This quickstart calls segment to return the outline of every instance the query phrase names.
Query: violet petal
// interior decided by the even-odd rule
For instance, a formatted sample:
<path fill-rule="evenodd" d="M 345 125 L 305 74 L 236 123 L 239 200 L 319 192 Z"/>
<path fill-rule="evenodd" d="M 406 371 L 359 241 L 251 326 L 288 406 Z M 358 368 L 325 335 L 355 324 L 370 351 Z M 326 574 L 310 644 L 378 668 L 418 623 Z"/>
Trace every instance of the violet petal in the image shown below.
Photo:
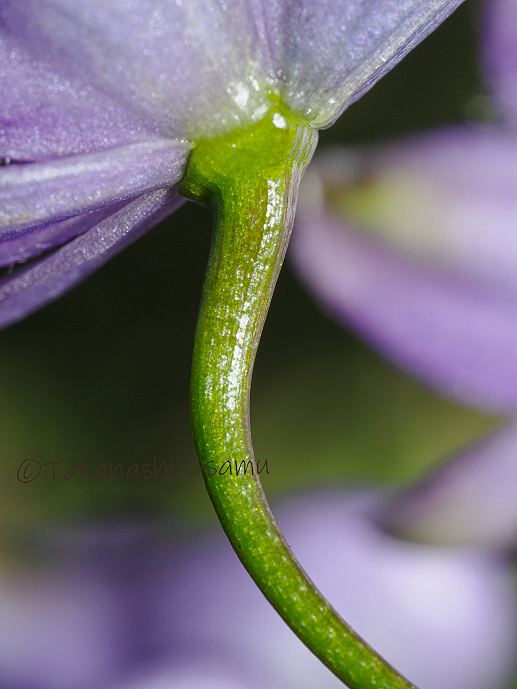
<path fill-rule="evenodd" d="M 10 632 L 0 636 L 0 681 L 3 688 L 82 689 L 113 687 L 120 689 L 216 689 L 242 689 L 296 687 L 303 689 L 342 687 L 341 683 L 317 660 L 280 619 L 255 586 L 221 532 L 183 545 L 170 541 L 170 524 L 121 522 L 32 534 L 39 553 L 45 553 L 46 568 L 33 577 L 27 572 L 24 581 L 0 580 L 0 605 L 9 622 Z M 275 511 L 283 531 L 313 580 L 360 633 L 372 640 L 383 654 L 423 689 L 479 689 L 503 687 L 513 664 L 517 635 L 517 600 L 510 561 L 500 555 L 479 549 L 431 547 L 399 540 L 385 533 L 377 523 L 389 496 L 371 491 L 354 492 L 334 490 L 299 496 L 283 502 Z"/>
<path fill-rule="evenodd" d="M 0 266 L 6 266 L 25 261 L 67 241 L 72 238 L 84 232 L 125 206 L 130 201 L 123 201 L 105 207 L 33 229 L 27 232 L 21 232 L 10 238 L 3 239 L 0 243 Z"/>
<path fill-rule="evenodd" d="M 312 172 L 309 168 L 292 243 L 292 255 L 306 281 L 331 311 L 354 326 L 392 360 L 448 395 L 487 409 L 504 412 L 517 409 L 517 241 L 514 230 L 517 220 L 517 140 L 501 133 L 444 132 L 414 142 L 349 156 L 337 152 L 323 156 L 313 170 L 320 174 L 315 186 L 310 184 Z M 340 219 L 317 210 L 324 188 L 340 207 Z M 341 219 L 349 211 L 349 221 Z"/>
<path fill-rule="evenodd" d="M 280 61 L 286 86 L 285 100 L 295 111 L 303 112 L 306 119 L 316 128 L 328 126 L 353 102 L 359 98 L 456 9 L 462 0 L 374 0 L 355 2 L 347 0 L 328 0 L 321 2 L 304 1 L 299 3 L 290 3 L 283 16 L 281 27 L 269 26 L 272 37 L 271 44 L 279 43 L 283 53 Z M 269 13 L 278 12 L 283 3 L 276 1 L 268 4 Z"/>
<path fill-rule="evenodd" d="M 118 593 L 107 579 L 97 584 L 84 573 L 68 573 L 63 577 L 42 574 L 33 581 L 23 576 L 9 582 L 4 575 L 0 581 L 0 610 L 5 624 L 0 639 L 0 675 L 4 689 L 14 689 L 22 686 L 34 689 L 68 689 L 73 686 L 83 689 L 106 686 L 105 680 L 120 673 L 114 652 L 117 648 L 116 632 L 120 633 L 120 623 L 116 614 L 114 600 Z"/>
<path fill-rule="evenodd" d="M 79 282 L 126 246 L 130 244 L 154 225 L 171 213 L 186 200 L 174 190 L 161 189 L 140 196 L 128 203 L 122 208 L 48 256 L 25 268 L 20 268 L 0 283 L 0 328 L 22 318 L 31 312 L 59 296 Z"/>
<path fill-rule="evenodd" d="M 47 224 L 124 200 L 158 188 L 173 186 L 183 175 L 189 147 L 174 140 L 162 140 L 124 146 L 112 150 L 65 157 L 52 161 L 20 165 L 9 165 L 0 169 L 0 239 L 15 237 L 28 229 Z"/>
<path fill-rule="evenodd" d="M 164 0 L 118 0 L 108 3 L 101 0 L 90 0 L 87 11 L 80 0 L 5 0 L 1 17 L 8 33 L 16 37 L 21 48 L 54 73 L 95 92 L 107 93 L 149 131 L 163 136 L 197 138 L 211 136 L 261 118 L 269 106 L 269 91 L 285 91 L 285 102 L 317 127 L 329 125 L 346 106 L 358 98 L 458 6 L 462 0 L 381 0 L 356 2 L 329 0 L 320 3 L 247 0 L 172 2 Z"/>
<path fill-rule="evenodd" d="M 151 131 L 170 137 L 187 137 L 192 140 L 234 128 L 243 120 L 248 122 L 263 115 L 267 109 L 268 88 L 274 77 L 262 68 L 260 36 L 245 0 L 230 0 L 226 3 L 205 0 L 172 2 L 168 0 L 116 0 L 108 3 L 103 0 L 89 0 L 87 10 L 81 0 L 27 0 L 23 2 L 4 0 L 2 16 L 6 29 L 33 58 L 74 83 L 80 83 L 96 92 L 107 93 L 122 110 L 133 115 Z"/>
<path fill-rule="evenodd" d="M 175 650 L 167 662 L 161 662 L 158 669 L 140 673 L 140 676 L 116 685 L 113 689 L 260 689 L 264 688 L 262 667 L 258 664 L 252 669 L 242 668 L 240 660 L 227 648 L 208 648 L 197 642 L 186 644 L 185 648 Z M 268 689 L 281 689 L 275 685 L 268 684 Z M 181 649 L 181 656 L 177 651 Z"/>
<path fill-rule="evenodd" d="M 63 60 L 52 67 L 32 54 L 35 46 L 45 47 L 45 36 L 32 35 L 30 46 L 22 46 L 15 30 L 9 30 L 5 23 L 10 11 L 5 1 L 0 8 L 0 82 L 2 89 L 0 104 L 0 158 L 10 157 L 14 159 L 32 161 L 60 156 L 106 149 L 161 137 L 146 125 L 145 121 L 119 103 L 105 90 L 93 87 L 84 76 L 88 64 L 83 64 L 83 75 L 72 76 L 67 74 L 68 60 Z"/>
<path fill-rule="evenodd" d="M 361 235 L 328 216 L 321 216 L 317 219 L 299 221 L 293 242 L 292 253 L 303 277 L 321 300 L 339 317 L 352 325 L 386 355 L 407 370 L 447 394 L 474 405 L 497 411 L 506 411 L 517 407 L 517 296 L 500 290 L 487 288 L 450 274 L 417 266 L 392 252 L 381 242 Z"/>
<path fill-rule="evenodd" d="M 467 278 L 517 290 L 517 142 L 517 136 L 501 130 L 475 130 L 464 127 L 436 131 L 426 135 L 399 140 L 390 145 L 361 149 L 330 149 L 317 158 L 311 168 L 319 177 L 332 207 L 346 223 L 384 240 L 391 246 L 420 264 L 447 270 Z"/>
<path fill-rule="evenodd" d="M 109 524 L 35 530 L 24 532 L 26 548 L 24 555 L 29 558 L 22 570 L 19 563 L 16 571 L 0 571 L 0 609 L 4 623 L 0 637 L 0 687 L 7 689 L 107 689 L 140 669 L 149 658 L 149 651 L 153 646 L 153 630 L 145 604 L 147 600 L 146 579 L 149 569 L 148 560 L 154 556 L 157 531 L 151 522 L 120 522 Z"/>

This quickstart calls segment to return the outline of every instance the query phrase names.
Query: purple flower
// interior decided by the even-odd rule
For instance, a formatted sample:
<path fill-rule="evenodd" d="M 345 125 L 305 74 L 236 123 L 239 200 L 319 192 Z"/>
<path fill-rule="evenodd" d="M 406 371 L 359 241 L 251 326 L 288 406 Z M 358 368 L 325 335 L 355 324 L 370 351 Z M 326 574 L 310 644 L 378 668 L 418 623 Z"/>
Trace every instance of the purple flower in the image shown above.
<path fill-rule="evenodd" d="M 468 689 L 503 686 L 512 667 L 517 639 L 516 595 L 509 565 L 502 554 L 474 549 L 430 547 L 402 541 L 386 534 L 380 525 L 387 497 L 377 493 L 333 490 L 288 499 L 274 511 L 283 532 L 307 573 L 349 623 L 421 689 L 439 689 L 445 686 Z M 263 687 L 321 688 L 342 686 L 312 655 L 271 611 L 244 571 L 240 572 L 233 552 L 219 541 L 210 541 L 202 548 L 196 545 L 182 563 L 166 595 L 164 611 L 175 609 L 175 616 L 164 614 L 164 622 L 178 643 L 187 636 L 190 647 L 203 648 L 224 639 L 222 650 L 261 676 Z"/>
<path fill-rule="evenodd" d="M 462 0 L 403 0 L 360 2 L 337 0 L 297 3 L 278 0 L 229 0 L 225 3 L 208 0 L 90 0 L 86 3 L 78 0 L 4 0 L 0 5 L 0 265 L 9 266 L 37 257 L 30 265 L 16 268 L 0 285 L 0 326 L 13 322 L 64 292 L 184 202 L 174 188 L 183 175 L 189 151 L 198 140 L 245 127 L 262 118 L 271 106 L 270 96 L 273 92 L 314 127 L 326 126 L 441 22 Z"/>
<path fill-rule="evenodd" d="M 343 686 L 303 645 L 276 614 L 253 583 L 222 534 L 209 534 L 182 547 L 171 545 L 157 523 L 125 526 L 100 527 L 49 534 L 43 544 L 54 553 L 54 564 L 32 568 L 31 574 L 3 576 L 0 588 L 0 606 L 8 623 L 0 640 L 0 685 L 5 689 L 192 689 L 327 688 Z M 275 510 L 286 537 L 315 583 L 333 600 L 338 610 L 391 661 L 422 689 L 497 689 L 504 686 L 514 665 L 517 642 L 517 599 L 510 561 L 502 550 L 463 547 L 449 548 L 410 543 L 388 535 L 381 525 L 389 496 L 373 491 L 352 492 L 335 489 L 289 498 Z"/>
<path fill-rule="evenodd" d="M 515 1 L 495 0 L 488 5 L 485 51 L 486 71 L 504 119 L 499 127 L 459 127 L 367 149 L 329 151 L 307 172 L 304 202 L 293 241 L 293 256 L 302 275 L 323 303 L 335 316 L 348 322 L 392 360 L 443 393 L 481 408 L 515 417 L 517 410 L 517 122 L 517 30 Z M 414 538 L 444 543 L 467 542 L 500 545 L 517 543 L 517 424 L 513 424 L 466 450 L 429 480 L 418 494 L 398 503 L 391 517 L 392 528 Z"/>
<path fill-rule="evenodd" d="M 128 676 L 153 656 L 155 643 L 145 624 L 146 615 L 153 615 L 148 592 L 142 584 L 148 577 L 144 572 L 147 562 L 152 560 L 153 544 L 156 539 L 156 526 L 143 524 L 129 524 L 37 532 L 38 543 L 32 543 L 31 558 L 14 566 L 3 563 L 0 575 L 0 606 L 3 622 L 0 635 L 0 685 L 5 689 L 104 689 Z"/>

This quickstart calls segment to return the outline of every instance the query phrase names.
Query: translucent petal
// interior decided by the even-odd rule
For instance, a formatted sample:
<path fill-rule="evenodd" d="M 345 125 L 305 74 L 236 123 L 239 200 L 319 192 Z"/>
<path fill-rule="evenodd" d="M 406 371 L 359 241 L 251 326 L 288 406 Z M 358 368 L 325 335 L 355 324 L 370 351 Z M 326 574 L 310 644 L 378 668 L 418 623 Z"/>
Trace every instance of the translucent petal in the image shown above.
<path fill-rule="evenodd" d="M 281 21 L 268 23 L 272 45 L 281 46 L 274 48 L 285 85 L 285 101 L 295 110 L 301 113 L 315 127 L 324 127 L 332 123 L 346 107 L 363 95 L 373 84 L 395 65 L 418 43 L 431 32 L 460 4 L 461 0 L 333 0 L 282 3 L 274 0 L 266 5 L 271 15 L 273 8 L 281 17 Z"/>
<path fill-rule="evenodd" d="M 9 324 L 18 320 L 62 294 L 79 282 L 177 208 L 185 200 L 173 190 L 161 189 L 138 197 L 51 254 L 36 261 L 33 265 L 18 269 L 0 283 L 0 328 Z"/>
<path fill-rule="evenodd" d="M 60 156 L 107 149 L 126 144 L 160 138 L 143 120 L 119 102 L 107 91 L 93 87 L 84 76 L 87 71 L 87 62 L 83 67 L 83 73 L 75 75 L 68 74 L 69 60 L 64 59 L 51 66 L 36 55 L 38 46 L 45 47 L 46 36 L 34 33 L 28 46 L 23 46 L 15 30 L 3 25 L 10 11 L 5 2 L 0 7 L 0 159 L 8 157 L 22 161 L 35 161 Z"/>
<path fill-rule="evenodd" d="M 98 210 L 88 212 L 63 220 L 41 226 L 26 232 L 22 232 L 0 242 L 0 266 L 8 266 L 25 261 L 67 241 L 73 237 L 77 236 L 126 205 L 127 201 L 104 207 Z"/>
<path fill-rule="evenodd" d="M 109 151 L 70 156 L 51 161 L 21 165 L 10 165 L 0 168 L 0 240 L 16 238 L 28 230 L 124 200 L 154 189 L 173 186 L 183 175 L 189 148 L 173 140 L 162 140 L 154 142 L 127 145 Z"/>
<path fill-rule="evenodd" d="M 82 93 L 89 89 L 95 94 L 108 94 L 118 117 L 127 120 L 127 129 L 136 137 L 135 128 L 143 127 L 148 134 L 194 139 L 212 135 L 261 118 L 269 106 L 268 91 L 285 91 L 284 101 L 316 127 L 329 125 L 332 121 L 457 7 L 461 0 L 359 0 L 326 0 L 316 3 L 305 0 L 129 0 L 90 0 L 87 7 L 79 0 L 4 0 L 0 16 L 6 34 L 38 70 L 51 76 L 50 83 L 71 91 L 72 102 L 82 102 Z M 64 139 L 68 140 L 78 127 L 64 121 Z M 30 73 L 22 79 L 22 94 L 30 93 Z M 50 121 L 54 118 L 53 102 L 45 117 Z"/>
<path fill-rule="evenodd" d="M 270 77 L 261 65 L 261 40 L 248 4 L 243 0 L 220 2 L 207 0 L 90 0 L 87 6 L 80 0 L 5 0 L 2 17 L 6 29 L 35 60 L 73 83 L 80 82 L 83 86 L 109 95 L 122 111 L 130 113 L 147 128 L 164 136 L 197 138 L 233 128 L 241 123 L 263 115 L 267 95 L 265 81 Z"/>

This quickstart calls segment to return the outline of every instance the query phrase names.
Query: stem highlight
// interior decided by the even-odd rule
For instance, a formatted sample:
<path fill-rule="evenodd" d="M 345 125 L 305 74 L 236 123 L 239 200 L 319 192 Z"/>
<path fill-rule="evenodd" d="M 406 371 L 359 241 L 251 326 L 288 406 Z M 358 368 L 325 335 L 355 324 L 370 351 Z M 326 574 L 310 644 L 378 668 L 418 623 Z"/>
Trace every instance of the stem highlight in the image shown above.
<path fill-rule="evenodd" d="M 294 216 L 299 181 L 316 145 L 317 133 L 280 104 L 274 103 L 264 119 L 244 130 L 233 132 L 221 138 L 199 142 L 193 151 L 181 192 L 190 198 L 211 206 L 214 214 L 214 233 L 195 339 L 191 385 L 191 413 L 197 451 L 204 464 L 203 474 L 207 489 L 222 526 L 244 566 L 272 605 L 296 634 L 329 669 L 352 689 L 415 689 L 369 647 L 338 615 L 315 587 L 296 560 L 275 522 L 260 484 L 251 441 L 249 410 L 251 374 L 261 332 L 287 246 Z M 237 466 L 242 467 L 238 474 L 231 468 Z"/>

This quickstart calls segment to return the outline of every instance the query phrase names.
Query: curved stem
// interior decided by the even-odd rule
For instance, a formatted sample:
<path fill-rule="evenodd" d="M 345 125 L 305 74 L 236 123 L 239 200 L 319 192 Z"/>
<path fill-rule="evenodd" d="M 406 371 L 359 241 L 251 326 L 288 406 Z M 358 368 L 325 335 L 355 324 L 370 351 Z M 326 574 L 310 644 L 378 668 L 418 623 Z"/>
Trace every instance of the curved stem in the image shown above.
<path fill-rule="evenodd" d="M 211 204 L 215 214 L 215 229 L 195 339 L 191 389 L 192 420 L 197 451 L 204 464 L 203 474 L 208 491 L 222 526 L 242 562 L 266 597 L 296 634 L 322 662 L 352 689 L 414 689 L 353 632 L 322 596 L 297 562 L 274 520 L 261 486 L 251 442 L 249 415 L 249 399 L 252 368 L 264 321 L 287 245 L 292 224 L 299 180 L 316 144 L 318 133 L 303 124 L 277 103 L 263 120 L 245 130 L 214 140 L 201 142 L 193 152 L 182 192 L 191 197 Z"/>

